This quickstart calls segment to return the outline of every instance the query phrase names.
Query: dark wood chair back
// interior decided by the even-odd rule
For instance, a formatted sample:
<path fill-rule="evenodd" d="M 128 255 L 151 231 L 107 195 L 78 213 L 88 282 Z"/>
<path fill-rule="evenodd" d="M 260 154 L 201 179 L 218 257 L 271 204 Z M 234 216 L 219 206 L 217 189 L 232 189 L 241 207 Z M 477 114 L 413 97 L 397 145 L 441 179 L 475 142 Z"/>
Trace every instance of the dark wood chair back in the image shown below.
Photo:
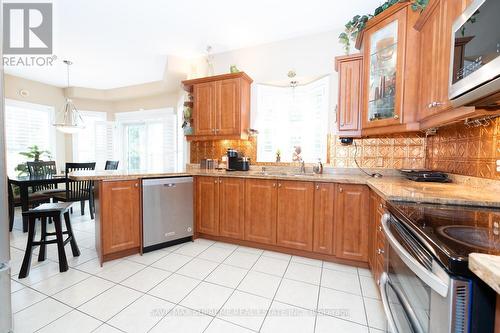
<path fill-rule="evenodd" d="M 118 169 L 119 161 L 115 161 L 107 160 L 105 164 L 105 170 L 116 170 Z"/>
<path fill-rule="evenodd" d="M 90 170 L 95 170 L 95 162 L 89 163 L 66 163 L 65 171 L 66 173 L 66 201 L 75 201 L 90 200 L 90 193 L 92 185 L 92 181 L 87 180 L 83 181 L 76 181 L 68 179 L 68 174 L 75 171 Z"/>
<path fill-rule="evenodd" d="M 56 161 L 30 161 L 26 163 L 30 177 L 46 177 L 57 174 Z M 45 185 L 32 186 L 32 192 L 42 191 L 46 190 L 57 189 L 57 184 L 49 184 Z"/>

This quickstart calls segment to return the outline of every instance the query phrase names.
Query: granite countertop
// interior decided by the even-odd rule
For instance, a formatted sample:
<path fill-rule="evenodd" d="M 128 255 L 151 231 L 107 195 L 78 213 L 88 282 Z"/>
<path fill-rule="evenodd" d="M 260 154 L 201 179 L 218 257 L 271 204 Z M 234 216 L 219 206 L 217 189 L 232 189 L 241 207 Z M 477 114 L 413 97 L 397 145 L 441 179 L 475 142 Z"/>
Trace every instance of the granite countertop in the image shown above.
<path fill-rule="evenodd" d="M 469 260 L 468 264 L 470 270 L 474 273 L 486 283 L 500 295 L 500 256 L 484 254 L 477 253 L 473 253 L 469 255 Z"/>
<path fill-rule="evenodd" d="M 500 188 L 490 188 L 484 184 L 479 185 L 460 182 L 448 183 L 422 183 L 410 181 L 394 174 L 380 178 L 373 178 L 355 171 L 326 173 L 319 175 L 309 173 L 303 174 L 286 171 L 247 171 L 203 170 L 195 168 L 191 168 L 186 171 L 178 172 L 145 172 L 137 171 L 133 172 L 117 170 L 111 171 L 78 171 L 70 174 L 70 178 L 77 180 L 92 180 L 96 181 L 138 179 L 147 178 L 185 176 L 213 176 L 266 179 L 345 183 L 352 184 L 363 184 L 367 185 L 386 200 L 419 202 L 428 203 L 465 205 L 492 207 L 500 207 L 500 201 L 497 194 Z"/>

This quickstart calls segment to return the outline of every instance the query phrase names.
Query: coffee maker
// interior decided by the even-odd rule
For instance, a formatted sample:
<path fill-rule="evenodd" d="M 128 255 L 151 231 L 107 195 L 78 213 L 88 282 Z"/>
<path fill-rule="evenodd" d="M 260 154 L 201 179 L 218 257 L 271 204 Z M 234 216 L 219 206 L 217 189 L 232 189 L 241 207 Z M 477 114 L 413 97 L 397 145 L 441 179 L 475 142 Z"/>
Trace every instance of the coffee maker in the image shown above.
<path fill-rule="evenodd" d="M 249 158 L 242 156 L 239 155 L 238 151 L 234 150 L 235 149 L 228 148 L 227 151 L 227 171 L 247 171 L 249 170 L 250 162 Z"/>

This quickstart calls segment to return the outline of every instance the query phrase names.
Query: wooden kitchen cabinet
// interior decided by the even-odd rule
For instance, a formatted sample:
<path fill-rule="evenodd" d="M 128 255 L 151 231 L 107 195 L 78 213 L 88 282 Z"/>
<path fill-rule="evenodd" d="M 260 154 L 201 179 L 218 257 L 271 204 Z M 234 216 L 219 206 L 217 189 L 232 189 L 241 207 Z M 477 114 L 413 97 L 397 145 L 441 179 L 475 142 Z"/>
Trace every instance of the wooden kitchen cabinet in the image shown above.
<path fill-rule="evenodd" d="M 96 245 L 101 263 L 120 257 L 140 252 L 142 235 L 141 226 L 141 188 L 139 180 L 127 180 L 125 181 L 102 181 L 96 182 L 95 188 L 96 194 Z"/>
<path fill-rule="evenodd" d="M 247 139 L 248 135 L 247 131 L 250 123 L 250 85 L 254 81 L 243 72 L 182 81 L 185 90 L 193 94 L 193 135 L 186 136 L 188 140 L 200 140 L 239 139 Z"/>
<path fill-rule="evenodd" d="M 452 48 L 452 25 L 456 18 L 460 15 L 467 5 L 466 1 L 452 0 L 431 0 L 415 25 L 415 29 L 420 32 L 420 56 L 419 73 L 420 81 L 418 99 L 418 116 L 422 129 L 439 126 L 451 122 L 466 118 L 481 115 L 472 107 L 462 107 L 454 109 L 449 99 L 449 83 Z M 453 52 L 457 58 L 461 56 L 460 47 L 456 47 Z M 464 43 L 468 41 L 463 39 Z"/>
<path fill-rule="evenodd" d="M 244 217 L 245 195 L 245 183 L 244 179 L 232 178 L 227 178 L 221 177 L 219 180 L 219 235 L 225 237 L 236 239 L 244 239 Z"/>
<path fill-rule="evenodd" d="M 337 184 L 335 219 L 335 253 L 336 257 L 355 261 L 368 262 L 368 244 L 369 222 L 370 213 L 369 206 L 369 189 L 365 185 L 349 184 Z"/>
<path fill-rule="evenodd" d="M 218 177 L 209 177 L 199 176 L 195 178 L 195 205 L 196 227 L 196 231 L 199 233 L 215 236 L 219 236 L 219 181 Z"/>
<path fill-rule="evenodd" d="M 314 200 L 314 183 L 310 182 L 296 181 L 278 181 L 277 227 L 277 245 L 289 248 L 312 251 L 313 245 L 313 222 Z"/>
<path fill-rule="evenodd" d="M 245 240 L 266 244 L 276 244 L 276 233 L 277 203 L 278 194 L 277 189 L 277 181 L 273 180 L 253 179 L 246 179 L 245 184 L 245 203 L 244 228 Z"/>
<path fill-rule="evenodd" d="M 417 117 L 419 58 L 420 35 L 413 27 L 419 15 L 418 11 L 412 11 L 410 1 L 393 5 L 383 12 L 368 21 L 364 30 L 360 33 L 356 42 L 356 48 L 361 48 L 364 57 L 363 70 L 362 132 L 363 136 L 370 135 L 385 134 L 420 130 Z"/>
<path fill-rule="evenodd" d="M 385 212 L 385 203 L 383 199 L 373 191 L 370 191 L 370 215 L 369 238 L 369 264 L 376 282 L 379 283 L 380 277 L 384 270 L 385 260 L 385 236 L 383 232 L 381 223 L 382 217 Z"/>
<path fill-rule="evenodd" d="M 362 102 L 363 97 L 362 92 L 363 70 L 363 54 L 355 54 L 353 55 L 335 57 L 335 69 L 338 73 L 338 99 L 336 111 L 336 130 L 340 137 L 361 137 L 361 124 Z"/>
<path fill-rule="evenodd" d="M 193 86 L 193 95 L 195 96 L 193 109 L 197 111 L 195 116 L 193 116 L 193 126 L 196 130 L 196 135 L 213 135 L 216 124 L 216 81 L 212 82 L 209 82 L 197 84 Z"/>
<path fill-rule="evenodd" d="M 314 252 L 335 255 L 334 238 L 334 220 L 335 188 L 335 184 L 331 183 L 316 183 L 314 195 L 314 207 L 313 250 Z"/>

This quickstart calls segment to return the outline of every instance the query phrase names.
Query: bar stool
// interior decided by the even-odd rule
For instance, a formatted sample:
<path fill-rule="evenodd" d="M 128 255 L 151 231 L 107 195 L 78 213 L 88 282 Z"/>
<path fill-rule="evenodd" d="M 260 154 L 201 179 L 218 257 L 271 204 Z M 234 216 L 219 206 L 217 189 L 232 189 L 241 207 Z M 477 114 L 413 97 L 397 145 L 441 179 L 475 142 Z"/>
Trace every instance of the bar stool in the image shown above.
<path fill-rule="evenodd" d="M 22 215 L 28 217 L 28 239 L 25 253 L 21 269 L 19 275 L 19 279 L 27 277 L 30 272 L 32 251 L 34 246 L 40 246 L 38 261 L 44 261 L 46 258 L 46 245 L 56 243 L 58 248 L 59 268 L 60 272 L 64 272 L 68 270 L 68 265 L 64 246 L 70 242 L 72 252 L 74 257 L 80 256 L 80 252 L 73 233 L 70 221 L 69 209 L 72 203 L 58 202 L 60 203 L 46 203 L 28 211 L 23 212 Z M 35 235 L 35 225 L 36 219 L 41 219 L 41 234 L 40 241 L 34 241 Z M 55 232 L 47 232 L 47 218 L 51 218 L 55 228 Z M 66 227 L 66 231 L 62 231 L 61 217 L 64 216 Z M 47 239 L 48 236 L 55 236 L 55 239 Z M 65 234 L 69 236 L 64 240 L 63 236 Z"/>

